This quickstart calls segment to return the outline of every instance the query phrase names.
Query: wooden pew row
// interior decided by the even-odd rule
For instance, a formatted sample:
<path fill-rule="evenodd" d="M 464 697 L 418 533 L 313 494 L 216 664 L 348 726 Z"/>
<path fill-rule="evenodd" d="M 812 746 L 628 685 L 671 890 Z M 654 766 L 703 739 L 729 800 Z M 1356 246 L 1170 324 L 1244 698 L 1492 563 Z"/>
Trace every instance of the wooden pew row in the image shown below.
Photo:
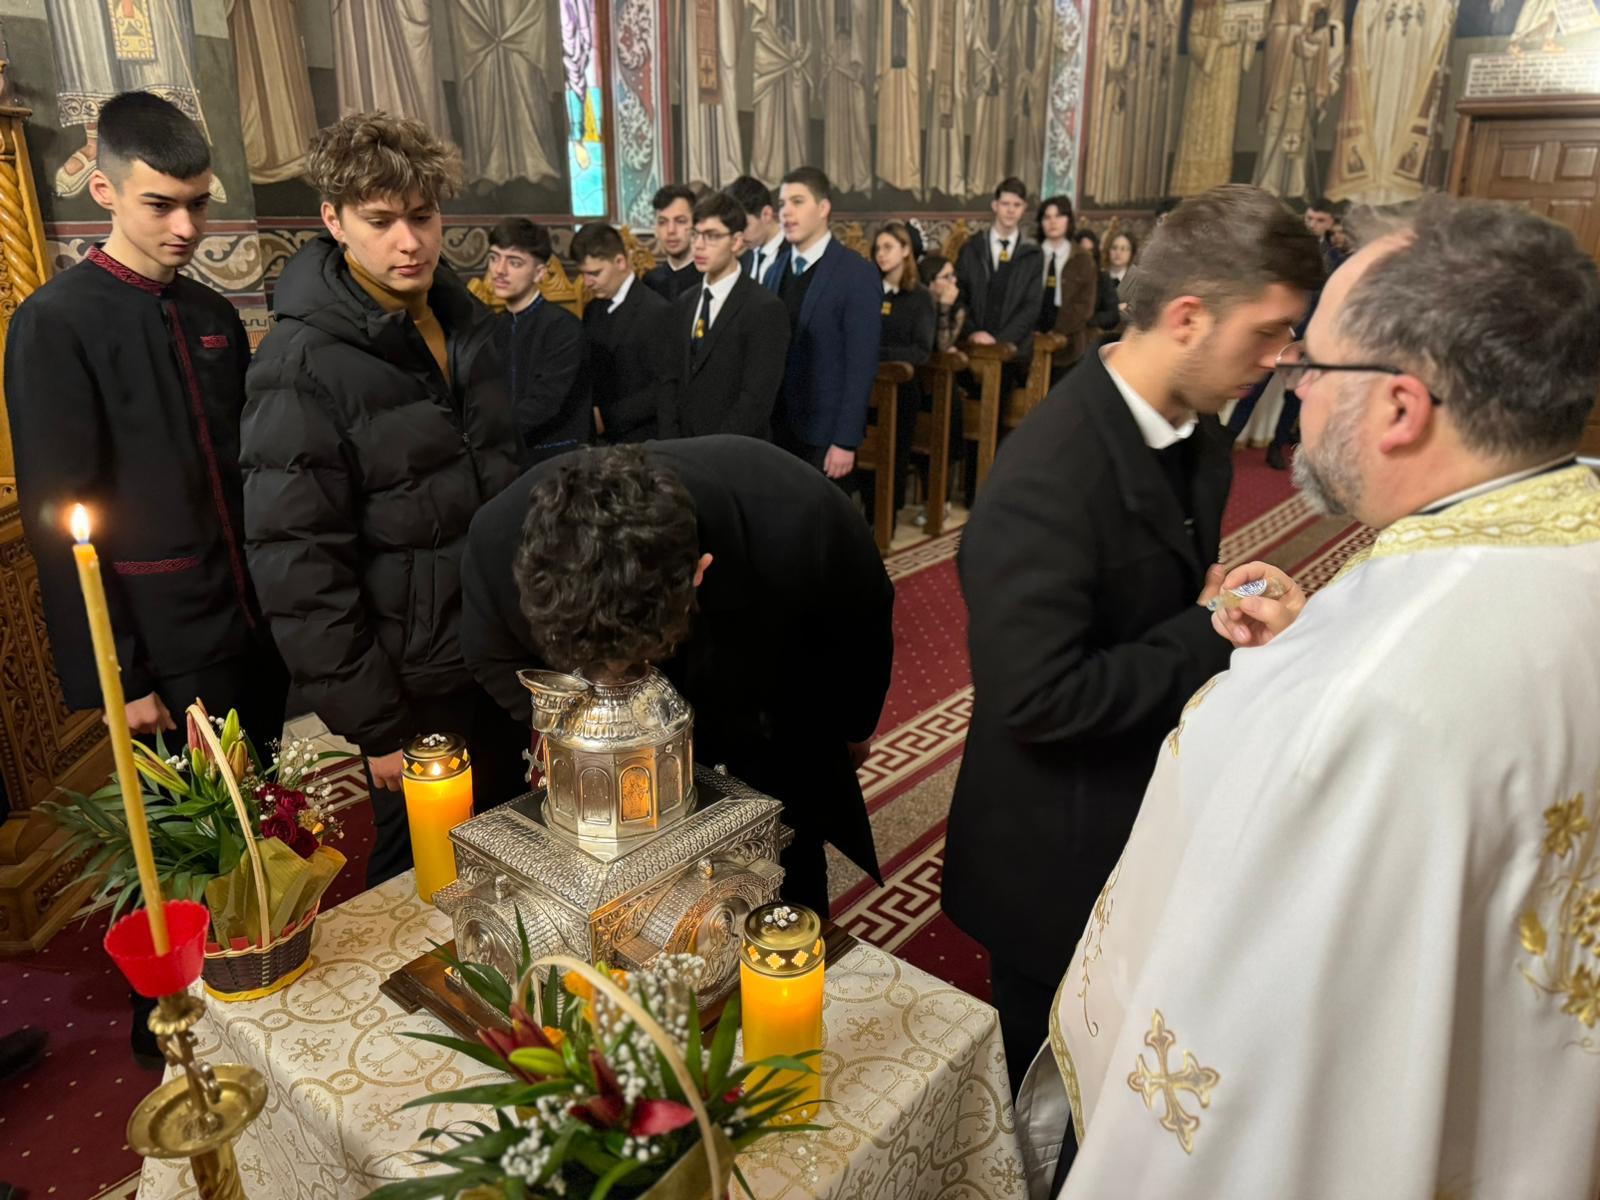
<path fill-rule="evenodd" d="M 894 460 L 898 419 L 898 388 L 914 377 L 914 367 L 904 362 L 879 363 L 874 384 L 866 434 L 856 453 L 856 469 L 872 471 L 874 476 L 874 537 L 880 554 L 887 555 L 893 538 L 895 517 L 894 494 Z"/>

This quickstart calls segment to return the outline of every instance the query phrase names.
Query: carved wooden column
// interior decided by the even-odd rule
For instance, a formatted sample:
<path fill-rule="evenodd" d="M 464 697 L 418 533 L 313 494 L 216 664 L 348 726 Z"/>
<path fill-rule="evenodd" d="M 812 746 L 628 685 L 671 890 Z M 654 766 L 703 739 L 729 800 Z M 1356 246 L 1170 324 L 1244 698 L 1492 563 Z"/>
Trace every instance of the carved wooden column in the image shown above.
<path fill-rule="evenodd" d="M 69 712 L 52 665 L 35 564 L 23 538 L 9 425 L 0 391 L 0 784 L 11 811 L 0 828 L 0 956 L 37 950 L 70 918 L 93 884 L 78 877 L 78 863 L 58 860 L 58 849 L 65 836 L 36 809 L 62 786 L 89 791 L 107 779 L 111 761 L 99 712 Z M 0 354 L 9 322 L 18 305 L 44 282 L 49 272 L 40 211 L 23 130 L 28 110 L 0 105 Z"/>

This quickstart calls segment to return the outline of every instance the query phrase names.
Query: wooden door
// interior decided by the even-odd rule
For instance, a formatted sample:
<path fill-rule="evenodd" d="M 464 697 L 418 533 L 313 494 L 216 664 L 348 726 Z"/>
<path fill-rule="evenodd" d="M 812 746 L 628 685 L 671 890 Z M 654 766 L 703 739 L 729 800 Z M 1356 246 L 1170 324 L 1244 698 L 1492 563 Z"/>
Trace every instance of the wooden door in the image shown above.
<path fill-rule="evenodd" d="M 1569 228 L 1585 250 L 1600 260 L 1600 97 L 1520 98 L 1515 100 L 1462 102 L 1451 190 L 1457 194 L 1519 203 Z M 1583 453 L 1600 457 L 1600 406 L 1596 404 L 1582 444 Z"/>

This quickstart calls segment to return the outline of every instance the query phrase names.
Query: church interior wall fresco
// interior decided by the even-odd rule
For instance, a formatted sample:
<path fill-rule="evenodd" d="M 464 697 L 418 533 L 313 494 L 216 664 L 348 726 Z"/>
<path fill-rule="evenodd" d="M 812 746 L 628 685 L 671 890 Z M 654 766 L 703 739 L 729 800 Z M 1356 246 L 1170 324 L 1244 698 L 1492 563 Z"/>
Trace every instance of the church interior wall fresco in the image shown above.
<path fill-rule="evenodd" d="M 79 259 L 107 227 L 86 189 L 98 103 L 126 86 L 156 89 L 202 120 L 213 146 L 219 184 L 209 233 L 193 271 L 236 301 L 253 335 L 266 331 L 272 283 L 285 260 L 316 231 L 315 198 L 301 177 L 308 133 L 344 112 L 380 107 L 421 117 L 462 145 L 468 185 L 447 207 L 446 258 L 464 272 L 482 268 L 490 225 L 507 213 L 550 223 L 559 253 L 582 218 L 603 216 L 650 236 L 649 196 L 667 178 L 720 186 L 746 170 L 774 180 L 794 162 L 819 163 L 834 179 L 844 220 L 916 214 L 932 245 L 964 214 L 983 218 L 994 181 L 1017 172 L 1043 194 L 1068 193 L 1090 210 L 1089 225 L 1143 228 L 1155 201 L 1230 180 L 1260 183 L 1285 196 L 1393 200 L 1443 183 L 1455 110 L 1473 54 L 1600 63 L 1600 0 L 551 0 L 0 0 L 0 28 L 19 102 L 34 110 L 27 129 L 52 254 L 59 267 Z"/>
<path fill-rule="evenodd" d="M 1166 196 L 1186 196 L 1224 182 L 1254 183 L 1287 198 L 1383 204 L 1444 187 L 1456 116 L 1473 56 L 1492 56 L 1530 76 L 1563 77 L 1545 90 L 1600 92 L 1600 3 L 1595 0 L 1096 0 L 1092 17 L 1079 198 L 1084 208 L 1138 213 Z"/>

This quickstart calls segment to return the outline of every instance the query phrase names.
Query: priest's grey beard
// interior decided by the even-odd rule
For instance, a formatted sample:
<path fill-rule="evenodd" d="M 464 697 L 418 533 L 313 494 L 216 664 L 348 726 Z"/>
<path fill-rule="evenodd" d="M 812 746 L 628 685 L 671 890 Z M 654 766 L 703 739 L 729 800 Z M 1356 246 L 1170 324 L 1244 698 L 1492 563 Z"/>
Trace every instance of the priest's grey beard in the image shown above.
<path fill-rule="evenodd" d="M 1364 397 L 1359 390 L 1341 394 L 1314 452 L 1302 442 L 1292 463 L 1292 480 L 1315 511 L 1328 516 L 1349 516 L 1361 496 L 1362 486 L 1358 465 L 1357 433 Z"/>

